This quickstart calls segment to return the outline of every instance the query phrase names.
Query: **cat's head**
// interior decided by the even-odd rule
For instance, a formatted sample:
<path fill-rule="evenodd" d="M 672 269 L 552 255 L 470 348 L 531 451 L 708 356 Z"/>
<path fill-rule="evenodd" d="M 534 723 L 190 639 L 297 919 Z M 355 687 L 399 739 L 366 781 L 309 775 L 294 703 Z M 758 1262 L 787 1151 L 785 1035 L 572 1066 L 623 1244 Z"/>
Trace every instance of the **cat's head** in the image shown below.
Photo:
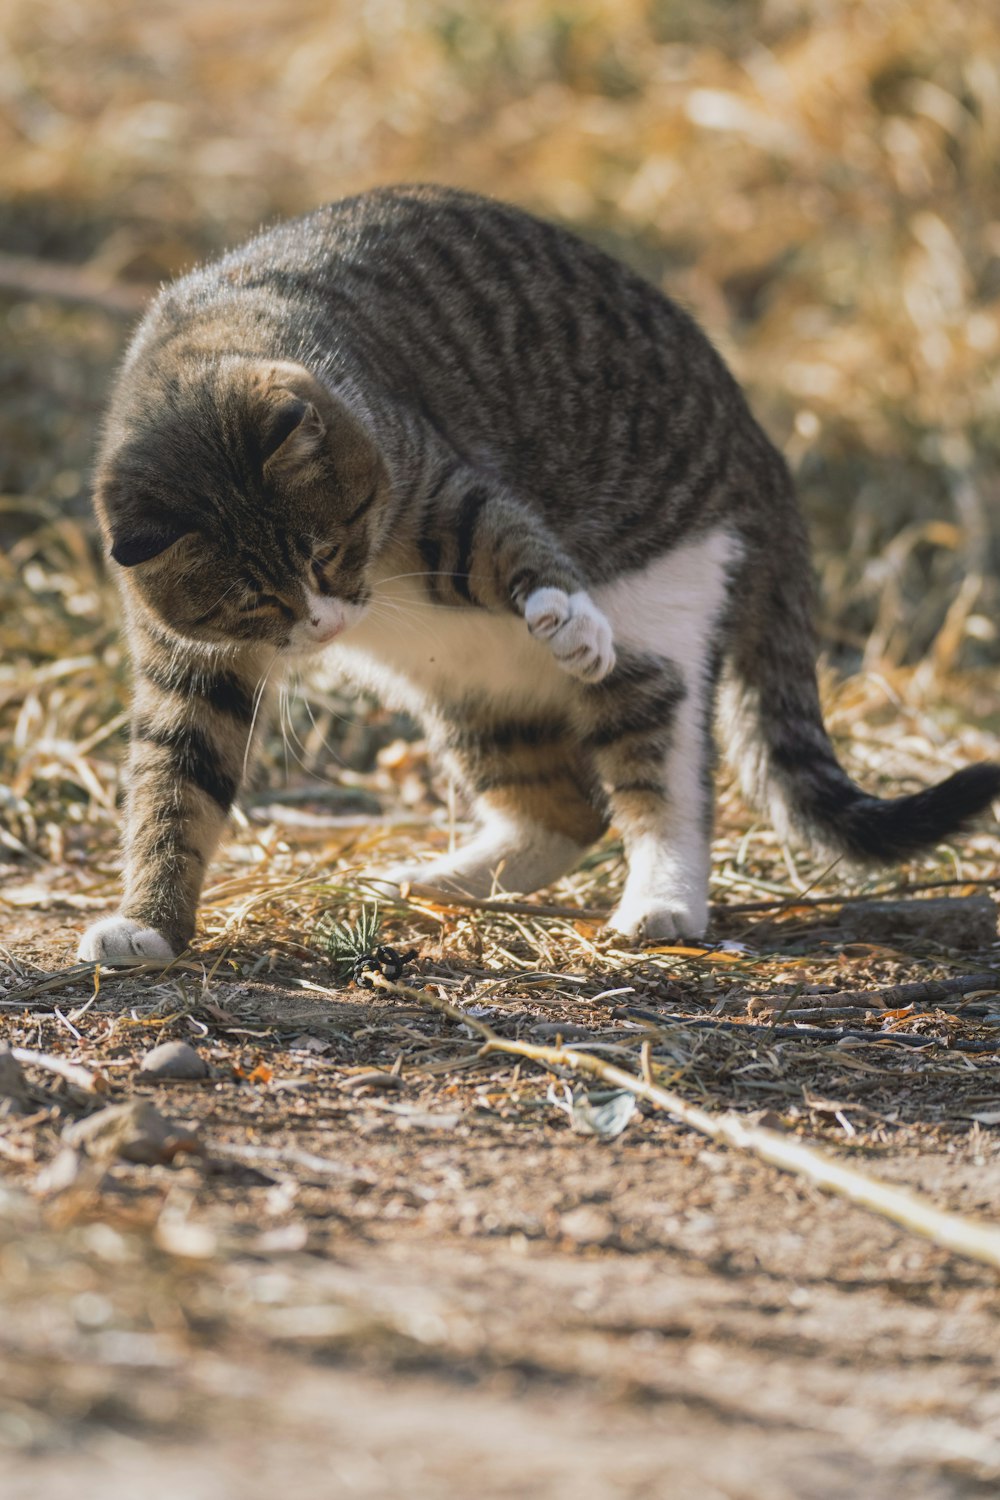
<path fill-rule="evenodd" d="M 140 392 L 119 392 L 99 470 L 95 502 L 113 561 L 162 624 L 184 638 L 217 644 L 258 642 L 295 655 L 317 649 L 361 619 L 370 598 L 369 569 L 387 526 L 388 485 L 384 466 L 369 434 L 349 409 L 299 364 L 231 358 L 197 360 Z"/>

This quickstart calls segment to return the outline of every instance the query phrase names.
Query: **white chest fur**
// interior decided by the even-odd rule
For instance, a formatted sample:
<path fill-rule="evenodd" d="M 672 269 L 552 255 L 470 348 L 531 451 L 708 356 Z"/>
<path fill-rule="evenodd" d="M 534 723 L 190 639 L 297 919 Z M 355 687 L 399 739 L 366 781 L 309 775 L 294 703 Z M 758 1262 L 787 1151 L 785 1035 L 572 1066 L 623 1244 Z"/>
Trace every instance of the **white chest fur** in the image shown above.
<path fill-rule="evenodd" d="M 373 602 L 363 620 L 338 639 L 327 655 L 326 663 L 391 704 L 419 714 L 424 705 L 471 696 L 492 698 L 500 711 L 545 711 L 567 707 L 575 684 L 558 665 L 544 641 L 533 639 L 523 620 L 513 614 L 432 604 L 420 576 L 395 577 L 376 586 Z M 733 535 L 720 528 L 654 559 L 648 565 L 592 590 L 593 601 L 610 621 L 616 644 L 671 658 L 683 672 L 691 700 L 697 701 L 712 639 L 725 599 L 727 572 L 739 552 Z"/>
<path fill-rule="evenodd" d="M 531 637 L 523 620 L 513 614 L 431 604 L 421 578 L 404 578 L 377 585 L 372 605 L 363 621 L 338 641 L 328 656 L 329 665 L 393 704 L 418 713 L 426 703 L 487 696 L 502 710 L 553 709 L 565 703 L 573 685 L 554 660 L 546 644 Z"/>

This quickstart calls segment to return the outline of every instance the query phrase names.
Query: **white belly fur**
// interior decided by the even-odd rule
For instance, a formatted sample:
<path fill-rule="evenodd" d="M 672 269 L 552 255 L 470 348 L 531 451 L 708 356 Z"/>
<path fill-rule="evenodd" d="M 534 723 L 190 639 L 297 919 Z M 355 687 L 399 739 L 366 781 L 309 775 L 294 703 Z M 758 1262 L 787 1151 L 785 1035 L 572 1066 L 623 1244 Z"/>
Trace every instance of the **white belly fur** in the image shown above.
<path fill-rule="evenodd" d="M 502 712 L 557 710 L 568 703 L 574 684 L 556 664 L 546 644 L 531 637 L 523 620 L 513 614 L 431 604 L 420 577 L 378 585 L 369 614 L 327 653 L 324 665 L 342 673 L 386 702 L 417 714 L 437 703 L 471 697 L 492 699 Z"/>
<path fill-rule="evenodd" d="M 435 605 L 428 600 L 422 577 L 412 576 L 377 584 L 373 604 L 364 619 L 340 639 L 325 656 L 324 667 L 342 673 L 389 704 L 418 714 L 435 703 L 487 696 L 503 712 L 567 710 L 579 686 L 558 667 L 545 643 L 531 638 L 523 620 L 513 614 Z M 649 564 L 592 590 L 592 599 L 610 620 L 616 644 L 668 657 L 679 665 L 690 691 L 698 686 L 725 597 L 726 575 L 740 549 L 731 533 L 721 527 L 653 559 Z"/>

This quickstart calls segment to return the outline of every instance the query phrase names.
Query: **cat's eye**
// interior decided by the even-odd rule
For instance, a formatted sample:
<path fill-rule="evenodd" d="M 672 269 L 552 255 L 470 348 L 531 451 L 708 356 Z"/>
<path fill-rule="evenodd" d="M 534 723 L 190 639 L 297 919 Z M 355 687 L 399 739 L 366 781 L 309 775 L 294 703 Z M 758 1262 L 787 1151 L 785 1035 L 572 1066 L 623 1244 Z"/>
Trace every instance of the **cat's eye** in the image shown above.
<path fill-rule="evenodd" d="M 325 571 L 338 555 L 341 549 L 335 545 L 326 548 L 314 555 L 310 564 L 311 573 L 317 586 L 323 591 L 328 587 L 325 575 Z"/>
<path fill-rule="evenodd" d="M 275 594 L 255 589 L 252 597 L 239 608 L 239 614 L 256 614 L 263 610 L 275 610 L 287 618 L 294 618 L 294 613 L 285 602 Z"/>

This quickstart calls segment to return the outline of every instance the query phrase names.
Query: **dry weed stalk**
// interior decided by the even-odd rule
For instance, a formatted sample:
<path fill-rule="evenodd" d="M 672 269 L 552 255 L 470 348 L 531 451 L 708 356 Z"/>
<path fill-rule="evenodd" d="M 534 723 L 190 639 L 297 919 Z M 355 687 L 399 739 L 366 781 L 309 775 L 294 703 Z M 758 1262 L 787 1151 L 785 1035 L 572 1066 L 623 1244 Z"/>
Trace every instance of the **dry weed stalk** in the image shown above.
<path fill-rule="evenodd" d="M 762 1126 L 748 1126 L 734 1114 L 717 1115 L 688 1102 L 679 1095 L 655 1083 L 648 1063 L 641 1077 L 575 1048 L 508 1040 L 497 1035 L 489 1025 L 429 991 L 406 986 L 373 973 L 371 982 L 378 988 L 434 1010 L 471 1029 L 483 1039 L 482 1055 L 499 1052 L 535 1061 L 550 1068 L 565 1068 L 627 1091 L 665 1111 L 702 1135 L 753 1155 L 875 1213 L 949 1251 L 1000 1269 L 1000 1226 L 941 1210 L 919 1193 L 886 1182 L 836 1160 L 815 1147 Z"/>

